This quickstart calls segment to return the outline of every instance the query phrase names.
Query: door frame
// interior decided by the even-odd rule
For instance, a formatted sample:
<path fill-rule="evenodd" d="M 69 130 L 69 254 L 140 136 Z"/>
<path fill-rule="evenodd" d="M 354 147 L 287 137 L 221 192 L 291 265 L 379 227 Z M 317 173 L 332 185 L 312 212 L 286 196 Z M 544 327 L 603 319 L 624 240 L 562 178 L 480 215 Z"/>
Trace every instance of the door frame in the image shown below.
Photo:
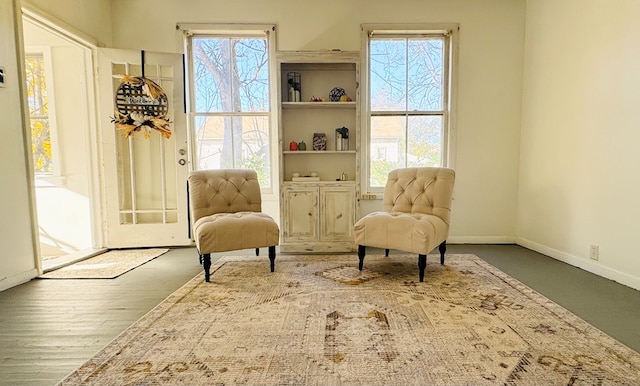
<path fill-rule="evenodd" d="M 80 123 L 87 127 L 86 145 L 89 163 L 88 168 L 88 186 L 92 248 L 69 256 L 67 263 L 84 259 L 104 251 L 104 231 L 102 226 L 104 215 L 104 205 L 101 193 L 101 187 L 103 183 L 102 173 L 100 165 L 101 156 L 100 147 L 101 140 L 98 128 L 96 76 L 95 56 L 98 45 L 97 41 L 59 20 L 54 20 L 26 4 L 21 6 L 22 18 L 67 41 L 80 49 L 85 60 L 84 73 L 84 93 L 86 100 L 86 108 L 82 115 Z M 39 272 L 43 271 L 42 255 L 40 250 L 37 211 L 35 197 L 35 174 L 32 166 L 27 172 L 30 180 L 33 197 L 33 233 L 35 238 L 36 262 L 36 267 Z M 31 136 L 28 132 L 24 137 L 30 141 Z"/>

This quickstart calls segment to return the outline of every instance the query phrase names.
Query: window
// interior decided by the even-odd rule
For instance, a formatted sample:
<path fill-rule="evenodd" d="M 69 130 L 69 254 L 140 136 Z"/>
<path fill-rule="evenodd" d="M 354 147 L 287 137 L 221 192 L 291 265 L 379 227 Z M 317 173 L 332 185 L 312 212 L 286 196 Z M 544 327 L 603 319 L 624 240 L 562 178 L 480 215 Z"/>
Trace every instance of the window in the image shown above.
<path fill-rule="evenodd" d="M 26 86 L 30 119 L 30 124 L 32 151 L 34 170 L 37 175 L 53 175 L 56 171 L 54 152 L 54 143 L 52 129 L 53 124 L 50 113 L 50 107 L 52 107 L 47 91 L 47 73 L 45 70 L 48 64 L 45 60 L 45 55 L 41 52 L 36 53 L 29 53 L 25 55 L 26 80 Z"/>
<path fill-rule="evenodd" d="M 224 33 L 218 33 L 214 31 L 188 33 L 188 46 L 191 76 L 191 92 L 190 113 L 194 169 L 247 168 L 257 171 L 260 184 L 263 189 L 270 190 L 272 186 L 271 124 L 272 118 L 270 103 L 270 72 L 271 60 L 269 31 L 232 30 Z"/>
<path fill-rule="evenodd" d="M 397 167 L 447 166 L 450 155 L 449 144 L 451 100 L 451 61 L 453 29 L 430 30 L 425 28 L 411 29 L 401 25 L 402 30 L 386 27 L 365 26 L 363 40 L 366 45 L 366 93 L 367 97 L 365 131 L 368 143 L 365 158 L 368 164 L 366 170 L 368 191 L 381 191 L 386 183 L 388 172 Z"/>

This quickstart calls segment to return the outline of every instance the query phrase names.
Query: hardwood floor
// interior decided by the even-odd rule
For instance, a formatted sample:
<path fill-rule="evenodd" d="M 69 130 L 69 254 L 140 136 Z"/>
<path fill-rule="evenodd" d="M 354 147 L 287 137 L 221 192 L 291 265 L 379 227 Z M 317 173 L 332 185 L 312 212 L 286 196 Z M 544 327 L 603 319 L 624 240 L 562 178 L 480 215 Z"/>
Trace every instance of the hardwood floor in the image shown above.
<path fill-rule="evenodd" d="M 36 279 L 22 285 L 0 292 L 0 386 L 26 386 L 53 385 L 83 363 L 134 322 L 182 285 L 201 271 L 194 248 L 177 248 L 115 279 L 93 280 L 50 280 Z M 573 312 L 636 351 L 640 351 L 640 335 L 637 326 L 640 315 L 640 292 L 515 245 L 449 245 L 446 253 L 473 253 Z M 253 254 L 253 250 L 232 253 Z M 214 261 L 224 254 L 212 256 Z M 383 251 L 368 251 L 369 255 Z M 266 257 L 266 250 L 260 253 Z"/>

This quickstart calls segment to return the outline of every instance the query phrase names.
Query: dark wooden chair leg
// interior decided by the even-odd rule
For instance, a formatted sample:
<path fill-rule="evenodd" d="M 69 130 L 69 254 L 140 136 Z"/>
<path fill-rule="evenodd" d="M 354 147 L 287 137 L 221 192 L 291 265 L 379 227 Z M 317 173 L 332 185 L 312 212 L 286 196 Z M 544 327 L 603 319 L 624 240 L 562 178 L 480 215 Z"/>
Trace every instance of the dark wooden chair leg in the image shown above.
<path fill-rule="evenodd" d="M 200 256 L 204 270 L 205 276 L 205 280 L 206 282 L 210 282 L 210 276 L 211 258 L 210 254 L 204 254 Z"/>
<path fill-rule="evenodd" d="M 362 271 L 363 269 L 363 264 L 366 251 L 366 246 L 362 245 L 359 245 L 358 248 L 359 267 L 359 270 Z"/>
<path fill-rule="evenodd" d="M 256 250 L 256 256 L 259 256 L 259 248 L 254 249 Z"/>
<path fill-rule="evenodd" d="M 389 249 L 385 249 L 385 257 L 388 257 L 389 255 L 390 250 Z"/>
<path fill-rule="evenodd" d="M 274 272 L 275 266 L 275 256 L 276 258 L 275 246 L 270 246 L 268 249 L 270 264 L 270 271 L 273 272 Z"/>
<path fill-rule="evenodd" d="M 420 254 L 418 259 L 419 275 L 419 281 L 422 282 L 424 281 L 424 277 L 425 269 L 427 264 L 426 263 L 427 256 L 422 254 Z"/>
<path fill-rule="evenodd" d="M 445 258 L 446 244 L 446 240 L 439 245 L 440 259 L 441 266 L 442 265 L 444 265 Z"/>

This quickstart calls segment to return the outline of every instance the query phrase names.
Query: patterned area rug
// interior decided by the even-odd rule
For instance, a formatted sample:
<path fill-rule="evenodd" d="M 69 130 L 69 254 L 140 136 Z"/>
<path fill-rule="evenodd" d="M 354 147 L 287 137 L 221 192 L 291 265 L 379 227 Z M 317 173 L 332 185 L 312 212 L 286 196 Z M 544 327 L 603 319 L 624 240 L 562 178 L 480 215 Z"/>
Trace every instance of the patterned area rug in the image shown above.
<path fill-rule="evenodd" d="M 367 256 L 363 273 L 357 270 L 357 256 L 318 256 L 277 256 L 275 273 L 270 273 L 267 258 L 243 257 L 225 257 L 212 268 L 211 283 L 205 283 L 201 274 L 186 284 L 124 332 L 97 355 L 60 383 L 66 385 L 464 385 L 638 385 L 640 381 L 640 354 L 626 347 L 561 307 L 473 255 L 449 255 L 445 266 L 440 265 L 437 256 L 429 256 L 424 284 L 417 282 L 417 258 L 406 256 Z"/>
<path fill-rule="evenodd" d="M 156 249 L 115 250 L 109 251 L 86 260 L 43 274 L 38 278 L 53 279 L 111 279 L 119 276 L 161 255 L 167 252 L 169 249 Z"/>

